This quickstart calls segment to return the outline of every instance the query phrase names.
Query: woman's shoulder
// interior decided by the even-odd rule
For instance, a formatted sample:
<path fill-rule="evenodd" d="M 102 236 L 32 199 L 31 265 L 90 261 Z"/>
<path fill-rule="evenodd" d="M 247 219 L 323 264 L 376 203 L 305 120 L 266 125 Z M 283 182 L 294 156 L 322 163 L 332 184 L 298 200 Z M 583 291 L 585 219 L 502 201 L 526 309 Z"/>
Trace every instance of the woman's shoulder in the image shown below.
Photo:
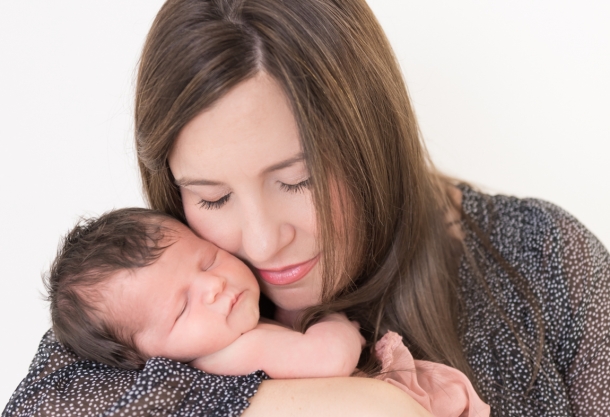
<path fill-rule="evenodd" d="M 604 253 L 604 248 L 594 235 L 577 219 L 564 209 L 550 202 L 535 198 L 521 198 L 505 195 L 491 195 L 478 191 L 466 184 L 460 184 L 459 188 L 462 193 L 462 206 L 463 214 L 472 222 L 471 227 L 478 228 L 491 239 L 500 251 L 511 257 L 519 254 L 523 255 L 526 250 L 559 248 L 568 250 L 571 246 L 578 245 L 581 251 L 587 246 L 587 252 L 592 250 Z"/>
<path fill-rule="evenodd" d="M 610 275 L 610 256 L 607 250 L 593 234 L 577 219 L 559 206 L 543 200 L 532 198 L 520 198 L 503 195 L 489 195 L 476 190 L 466 185 L 461 185 L 464 238 L 465 247 L 472 253 L 481 255 L 479 265 L 486 265 L 487 273 L 497 269 L 499 273 L 488 276 L 504 276 L 502 264 L 503 260 L 521 274 L 539 294 L 558 294 L 558 288 L 563 288 L 564 295 L 574 301 L 575 295 L 582 293 L 575 288 L 592 288 L 593 281 Z M 502 259 L 493 256 L 489 247 L 498 252 Z"/>
<path fill-rule="evenodd" d="M 509 195 L 499 194 L 493 195 L 482 192 L 465 183 L 457 185 L 462 194 L 462 208 L 464 213 L 471 217 L 486 229 L 495 222 L 507 223 L 509 224 L 519 220 L 525 222 L 529 220 L 550 221 L 554 218 L 568 218 L 574 221 L 574 217 L 558 206 L 545 200 L 534 198 L 521 198 Z"/>
<path fill-rule="evenodd" d="M 204 373 L 187 365 L 164 358 L 151 358 L 141 371 L 123 370 L 77 357 L 55 339 L 53 332 L 49 330 L 43 337 L 28 373 L 12 396 L 3 413 L 6 417 L 23 415 L 50 414 L 59 407 L 63 410 L 72 410 L 75 415 L 142 415 L 146 414 L 199 415 L 240 415 L 249 405 L 249 398 L 255 394 L 261 382 L 268 377 L 261 371 L 244 376 L 221 376 Z"/>

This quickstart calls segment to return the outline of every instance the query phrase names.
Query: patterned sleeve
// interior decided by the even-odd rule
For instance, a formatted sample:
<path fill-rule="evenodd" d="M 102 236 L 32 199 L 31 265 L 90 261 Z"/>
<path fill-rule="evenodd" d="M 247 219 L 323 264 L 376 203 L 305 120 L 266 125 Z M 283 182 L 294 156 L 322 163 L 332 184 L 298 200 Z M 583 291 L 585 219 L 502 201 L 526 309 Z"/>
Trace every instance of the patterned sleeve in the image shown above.
<path fill-rule="evenodd" d="M 603 410 L 610 411 L 610 255 L 601 243 L 584 226 L 571 216 L 558 208 L 558 234 L 553 238 L 557 239 L 559 259 L 558 266 L 566 278 L 568 286 L 570 319 L 559 340 L 558 353 L 556 359 L 563 371 L 573 414 L 578 417 L 597 416 Z"/>
<path fill-rule="evenodd" d="M 80 416 L 85 415 L 118 416 L 240 416 L 249 404 L 248 399 L 256 393 L 259 385 L 267 377 L 261 370 L 245 376 L 221 376 L 208 374 L 181 363 L 162 358 L 151 358 L 142 371 L 130 371 L 109 367 L 92 361 L 80 360 L 55 340 L 53 333 L 49 331 L 43 338 L 28 374 L 14 393 L 1 417 L 26 416 Z"/>
<path fill-rule="evenodd" d="M 463 195 L 464 225 L 466 254 L 470 257 L 460 265 L 464 311 L 461 317 L 464 350 L 483 393 L 491 406 L 492 415 L 574 416 L 583 417 L 606 415 L 610 407 L 610 256 L 598 239 L 571 215 L 553 204 L 535 199 L 521 199 L 503 195 L 490 196 L 479 192 L 466 185 L 460 185 Z M 538 352 L 540 332 L 530 296 L 537 301 L 544 334 L 542 349 Z M 479 236 L 487 236 L 487 246 Z M 490 245 L 500 256 L 494 257 Z"/>

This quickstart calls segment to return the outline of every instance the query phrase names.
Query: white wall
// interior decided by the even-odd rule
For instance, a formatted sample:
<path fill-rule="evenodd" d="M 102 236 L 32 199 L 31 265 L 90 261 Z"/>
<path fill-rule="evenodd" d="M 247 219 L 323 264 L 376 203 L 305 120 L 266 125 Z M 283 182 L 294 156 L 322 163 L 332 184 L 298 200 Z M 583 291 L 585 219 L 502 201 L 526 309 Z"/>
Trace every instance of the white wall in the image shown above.
<path fill-rule="evenodd" d="M 119 0 L 91 1 L 75 0 L 35 1 L 1 0 L 0 6 L 0 135 L 2 146 L 2 162 L 0 166 L 0 232 L 0 323 L 1 335 L 0 407 L 4 408 L 12 392 L 26 373 L 41 337 L 49 326 L 48 306 L 42 300 L 41 273 L 46 270 L 54 256 L 59 239 L 75 222 L 80 215 L 96 215 L 114 207 L 143 205 L 132 143 L 132 105 L 136 63 L 147 31 L 162 0 Z"/>
<path fill-rule="evenodd" d="M 610 246 L 610 144 L 610 3 L 603 0 L 506 0 L 500 1 L 368 0 L 391 39 L 402 66 L 428 146 L 440 169 L 496 192 L 540 197 L 561 205 L 577 216 L 606 244 Z M 3 152 L 0 167 L 0 307 L 2 370 L 0 380 L 0 404 L 1 408 L 25 373 L 49 322 L 46 304 L 42 301 L 40 276 L 52 260 L 60 236 L 71 227 L 80 214 L 99 214 L 114 207 L 142 205 L 132 143 L 132 101 L 136 62 L 145 34 L 162 0 L 107 0 L 100 2 L 76 0 L 34 1 L 4 1 L 0 3 L 0 132 Z"/>
<path fill-rule="evenodd" d="M 388 36 L 402 66 L 427 145 L 437 165 L 447 173 L 470 181 L 490 191 L 543 198 L 560 205 L 574 214 L 610 248 L 610 2 L 603 0 L 512 0 L 494 1 L 472 0 L 447 1 L 429 0 L 369 0 Z"/>

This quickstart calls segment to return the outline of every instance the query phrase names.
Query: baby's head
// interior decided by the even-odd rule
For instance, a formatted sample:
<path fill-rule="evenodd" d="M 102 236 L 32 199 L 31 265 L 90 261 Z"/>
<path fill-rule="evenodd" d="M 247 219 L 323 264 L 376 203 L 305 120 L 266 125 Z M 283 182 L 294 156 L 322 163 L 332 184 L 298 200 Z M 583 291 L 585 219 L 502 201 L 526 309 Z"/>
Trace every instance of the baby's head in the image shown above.
<path fill-rule="evenodd" d="M 213 353 L 229 345 L 242 334 L 254 328 L 259 320 L 259 288 L 253 274 L 245 264 L 231 254 L 196 236 L 189 228 L 166 214 L 145 209 L 129 208 L 109 212 L 98 218 L 82 221 L 66 236 L 46 280 L 54 331 L 58 340 L 82 357 L 128 369 L 140 369 L 147 359 L 154 356 L 162 356 L 184 362 Z"/>

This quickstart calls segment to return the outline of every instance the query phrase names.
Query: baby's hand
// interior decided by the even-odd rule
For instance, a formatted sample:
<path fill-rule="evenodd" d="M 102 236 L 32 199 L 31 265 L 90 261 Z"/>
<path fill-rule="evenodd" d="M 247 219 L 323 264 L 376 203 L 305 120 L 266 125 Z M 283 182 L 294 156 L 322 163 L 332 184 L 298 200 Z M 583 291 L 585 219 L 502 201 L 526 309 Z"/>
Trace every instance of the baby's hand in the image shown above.
<path fill-rule="evenodd" d="M 330 356 L 331 362 L 336 368 L 336 376 L 348 376 L 352 374 L 356 367 L 361 353 L 361 350 L 365 343 L 365 340 L 359 332 L 359 325 L 357 322 L 348 320 L 345 314 L 341 313 L 335 313 L 325 317 L 320 321 L 312 326 L 306 331 L 305 335 L 310 335 L 323 339 L 326 347 L 325 351 L 325 355 Z"/>
<path fill-rule="evenodd" d="M 359 342 L 359 347 L 360 349 L 364 346 L 366 342 L 364 338 L 361 334 L 359 330 L 360 326 L 357 321 L 350 321 L 344 313 L 333 313 L 323 318 L 316 324 L 327 323 L 336 323 L 342 326 L 348 325 L 351 331 L 352 335 L 357 337 Z M 335 326 L 333 324 L 333 329 Z"/>

